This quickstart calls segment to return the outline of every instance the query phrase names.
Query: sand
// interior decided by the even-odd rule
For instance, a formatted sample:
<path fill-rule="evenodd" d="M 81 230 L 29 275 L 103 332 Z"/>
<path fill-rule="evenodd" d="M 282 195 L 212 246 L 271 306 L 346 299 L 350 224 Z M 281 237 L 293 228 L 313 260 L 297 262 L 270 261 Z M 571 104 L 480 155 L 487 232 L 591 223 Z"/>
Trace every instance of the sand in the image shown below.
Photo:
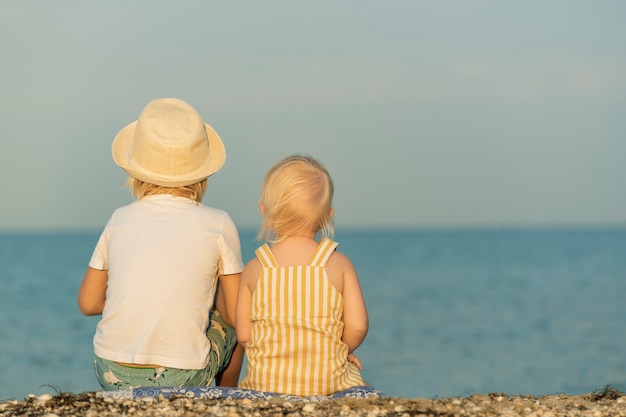
<path fill-rule="evenodd" d="M 0 416 L 94 416 L 224 416 L 228 417 L 295 416 L 301 417 L 318 416 L 338 416 L 397 417 L 420 416 L 428 417 L 453 416 L 514 416 L 533 417 L 582 416 L 587 417 L 626 416 L 626 394 L 607 386 L 603 389 L 588 394 L 573 396 L 564 395 L 528 396 L 493 393 L 465 397 L 436 399 L 416 398 L 412 399 L 391 397 L 379 398 L 330 400 L 321 402 L 288 401 L 278 398 L 269 400 L 227 399 L 210 400 L 206 399 L 193 399 L 181 397 L 114 400 L 110 398 L 104 399 L 97 397 L 95 392 L 87 392 L 78 394 L 62 393 L 55 395 L 45 394 L 39 397 L 32 395 L 20 401 L 16 400 L 0 402 Z"/>

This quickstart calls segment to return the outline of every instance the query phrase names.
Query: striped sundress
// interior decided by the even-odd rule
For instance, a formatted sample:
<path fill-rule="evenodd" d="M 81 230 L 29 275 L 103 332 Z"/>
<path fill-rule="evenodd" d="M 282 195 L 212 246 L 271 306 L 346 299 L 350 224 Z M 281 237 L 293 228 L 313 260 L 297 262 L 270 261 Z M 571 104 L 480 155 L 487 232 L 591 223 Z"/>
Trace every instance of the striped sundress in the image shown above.
<path fill-rule="evenodd" d="M 246 376 L 239 385 L 243 388 L 301 396 L 327 395 L 353 387 L 366 385 L 355 365 L 348 362 L 348 346 L 341 341 L 344 324 L 342 320 L 344 299 L 331 283 L 326 274 L 325 263 L 338 245 L 329 239 L 322 239 L 309 265 L 303 265 L 282 267 L 278 265 L 268 245 L 264 245 L 255 250 L 263 268 L 252 297 L 250 318 L 252 325 L 250 342 L 245 346 L 248 360 Z"/>

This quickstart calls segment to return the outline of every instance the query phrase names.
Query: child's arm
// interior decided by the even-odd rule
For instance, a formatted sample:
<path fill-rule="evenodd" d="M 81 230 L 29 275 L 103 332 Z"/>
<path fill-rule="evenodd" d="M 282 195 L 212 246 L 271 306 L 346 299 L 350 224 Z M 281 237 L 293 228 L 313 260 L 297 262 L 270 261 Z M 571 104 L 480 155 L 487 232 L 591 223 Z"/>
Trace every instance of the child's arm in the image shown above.
<path fill-rule="evenodd" d="M 237 333 L 237 337 L 240 344 L 244 347 L 250 340 L 250 336 L 252 324 L 249 318 L 251 309 L 251 298 L 262 268 L 258 259 L 252 259 L 245 267 L 241 275 L 241 281 L 239 293 L 237 301 L 236 322 L 235 328 Z"/>
<path fill-rule="evenodd" d="M 237 343 L 232 353 L 230 361 L 227 367 L 220 372 L 215 377 L 215 382 L 217 386 L 235 387 L 238 385 L 244 356 L 244 348 L 238 343 Z"/>
<path fill-rule="evenodd" d="M 236 387 L 238 384 L 244 356 L 244 349 L 237 343 L 232 352 L 230 360 L 227 366 L 215 375 L 215 382 L 217 386 Z M 221 311 L 227 311 L 226 297 L 222 288 L 221 282 L 217 286 L 214 304 L 214 308 L 222 315 Z"/>
<path fill-rule="evenodd" d="M 231 326 L 235 326 L 236 304 L 239 290 L 240 274 L 230 274 L 228 275 L 223 275 L 219 276 L 219 288 L 217 297 L 218 299 L 215 306 L 226 323 Z"/>
<path fill-rule="evenodd" d="M 86 316 L 101 315 L 104 308 L 106 297 L 106 292 L 108 280 L 108 270 L 99 270 L 89 267 L 88 267 L 86 271 L 78 293 L 78 305 L 81 312 Z"/>
<path fill-rule="evenodd" d="M 368 331 L 369 323 L 367 310 L 356 271 L 353 265 L 348 258 L 338 253 L 335 255 L 340 255 L 344 268 L 343 292 L 344 304 L 343 312 L 344 326 L 342 341 L 348 345 L 351 354 L 364 340 Z"/>

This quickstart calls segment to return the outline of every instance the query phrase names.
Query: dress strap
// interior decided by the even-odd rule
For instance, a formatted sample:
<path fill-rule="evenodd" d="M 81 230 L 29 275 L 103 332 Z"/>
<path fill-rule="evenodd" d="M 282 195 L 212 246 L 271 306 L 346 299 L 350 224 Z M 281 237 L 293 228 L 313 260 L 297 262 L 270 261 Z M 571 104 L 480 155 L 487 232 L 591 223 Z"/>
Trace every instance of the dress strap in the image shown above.
<path fill-rule="evenodd" d="M 312 260 L 310 264 L 313 266 L 318 266 L 323 267 L 338 245 L 338 243 L 331 240 L 327 238 L 323 238 L 313 256 Z"/>
<path fill-rule="evenodd" d="M 279 266 L 270 249 L 268 245 L 265 244 L 256 249 L 255 253 L 257 257 L 261 263 L 264 268 L 278 267 Z"/>

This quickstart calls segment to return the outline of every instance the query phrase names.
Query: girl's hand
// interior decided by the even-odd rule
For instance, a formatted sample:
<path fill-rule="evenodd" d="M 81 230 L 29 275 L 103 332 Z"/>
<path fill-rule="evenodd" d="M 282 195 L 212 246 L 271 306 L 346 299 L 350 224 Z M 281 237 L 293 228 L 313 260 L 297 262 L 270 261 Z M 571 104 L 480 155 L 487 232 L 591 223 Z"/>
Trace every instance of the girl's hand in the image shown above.
<path fill-rule="evenodd" d="M 348 362 L 349 362 L 355 365 L 359 370 L 363 370 L 362 364 L 361 363 L 357 356 L 352 353 L 351 352 L 348 356 Z"/>

